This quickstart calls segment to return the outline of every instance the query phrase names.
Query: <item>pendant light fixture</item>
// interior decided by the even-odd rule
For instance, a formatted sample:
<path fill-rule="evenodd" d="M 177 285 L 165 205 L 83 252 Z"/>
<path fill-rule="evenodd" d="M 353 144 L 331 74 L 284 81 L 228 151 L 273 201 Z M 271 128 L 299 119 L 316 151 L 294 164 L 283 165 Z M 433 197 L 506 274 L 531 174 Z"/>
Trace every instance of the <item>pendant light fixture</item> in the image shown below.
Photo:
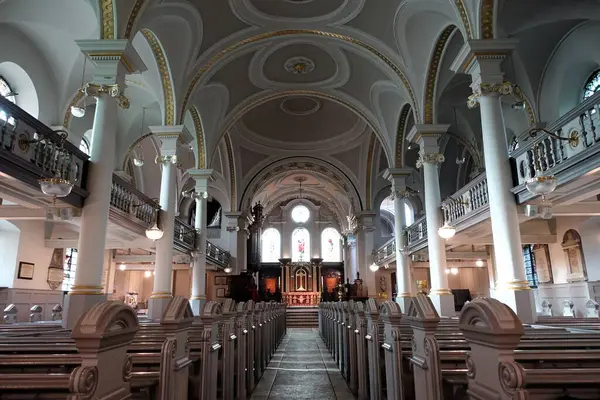
<path fill-rule="evenodd" d="M 81 118 L 85 116 L 86 110 L 86 95 L 83 88 L 85 76 L 86 64 L 87 60 L 87 56 L 84 55 L 84 62 L 82 76 L 81 85 L 79 90 L 83 92 L 84 93 L 83 100 L 83 107 L 76 105 L 76 104 L 72 106 L 70 110 L 72 115 L 77 118 Z"/>
<path fill-rule="evenodd" d="M 142 142 L 143 132 L 145 124 L 145 119 L 146 107 L 142 107 L 142 119 L 140 133 L 140 137 L 138 145 L 136 146 L 136 150 L 134 154 L 133 162 L 135 166 L 140 167 L 144 166 L 143 150 L 141 144 Z"/>

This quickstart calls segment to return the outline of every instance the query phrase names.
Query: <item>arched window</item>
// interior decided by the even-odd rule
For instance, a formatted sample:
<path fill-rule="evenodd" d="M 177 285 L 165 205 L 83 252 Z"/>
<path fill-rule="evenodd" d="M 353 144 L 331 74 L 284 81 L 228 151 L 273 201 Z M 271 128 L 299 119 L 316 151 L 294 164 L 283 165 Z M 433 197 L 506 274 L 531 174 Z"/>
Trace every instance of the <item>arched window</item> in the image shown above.
<path fill-rule="evenodd" d="M 324 229 L 321 235 L 321 258 L 326 262 L 341 262 L 341 252 L 340 233 L 335 229 L 330 227 L 325 229 Z"/>
<path fill-rule="evenodd" d="M 90 146 L 86 138 L 82 138 L 82 139 L 79 146 L 79 150 L 80 150 L 84 153 L 89 156 L 90 154 Z"/>
<path fill-rule="evenodd" d="M 0 76 L 0 95 L 8 100 L 16 105 L 16 97 L 8 82 L 4 78 Z M 8 117 L 5 111 L 0 108 L 0 121 L 6 121 Z M 9 124 L 14 125 L 16 121 L 12 117 L 8 119 Z"/>
<path fill-rule="evenodd" d="M 306 262 L 310 260 L 310 235 L 307 229 L 303 228 L 298 228 L 293 231 L 292 236 L 292 262 Z"/>
<path fill-rule="evenodd" d="M 261 262 L 278 262 L 279 258 L 281 258 L 281 238 L 280 234 L 278 230 L 273 228 L 267 228 L 263 233 L 261 237 Z"/>
<path fill-rule="evenodd" d="M 69 291 L 74 283 L 77 264 L 77 257 L 78 251 L 74 248 L 65 248 L 65 257 L 63 266 L 64 270 L 64 279 L 62 285 L 62 291 Z"/>
<path fill-rule="evenodd" d="M 299 223 L 303 223 L 307 222 L 310 216 L 310 213 L 307 207 L 303 205 L 297 205 L 292 211 L 291 216 L 294 222 Z"/>
<path fill-rule="evenodd" d="M 599 89 L 600 91 L 600 70 L 596 70 L 588 79 L 585 85 L 584 90 L 583 98 L 584 100 L 590 97 L 595 94 Z"/>
<path fill-rule="evenodd" d="M 404 209 L 406 224 L 406 226 L 411 226 L 414 222 L 414 213 L 412 208 L 410 204 L 406 201 L 404 201 Z M 383 200 L 382 205 L 381 203 L 380 209 L 388 211 L 390 214 L 395 215 L 394 202 L 391 196 Z"/>

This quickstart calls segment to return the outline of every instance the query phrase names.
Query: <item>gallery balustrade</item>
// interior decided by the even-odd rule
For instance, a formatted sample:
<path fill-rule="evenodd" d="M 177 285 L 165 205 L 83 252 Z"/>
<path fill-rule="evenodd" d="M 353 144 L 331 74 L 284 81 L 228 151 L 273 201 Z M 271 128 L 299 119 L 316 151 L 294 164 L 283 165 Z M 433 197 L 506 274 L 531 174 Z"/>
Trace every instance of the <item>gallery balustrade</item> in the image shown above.
<path fill-rule="evenodd" d="M 126 216 L 135 220 L 148 228 L 154 223 L 155 211 L 157 203 L 138 190 L 124 179 L 116 175 L 113 175 L 110 203 L 111 207 L 122 212 L 122 215 Z"/>

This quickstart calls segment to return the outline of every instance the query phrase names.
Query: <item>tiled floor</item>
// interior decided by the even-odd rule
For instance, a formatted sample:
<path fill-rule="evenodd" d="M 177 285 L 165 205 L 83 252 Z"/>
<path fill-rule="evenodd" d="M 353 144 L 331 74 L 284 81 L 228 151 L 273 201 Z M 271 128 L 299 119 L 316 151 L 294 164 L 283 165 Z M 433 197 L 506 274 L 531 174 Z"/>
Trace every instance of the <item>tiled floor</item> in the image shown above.
<path fill-rule="evenodd" d="M 320 336 L 317 329 L 303 328 L 288 328 L 288 332 L 267 368 L 253 394 L 250 400 L 298 400 L 302 399 L 319 400 L 351 400 L 355 399 Z"/>

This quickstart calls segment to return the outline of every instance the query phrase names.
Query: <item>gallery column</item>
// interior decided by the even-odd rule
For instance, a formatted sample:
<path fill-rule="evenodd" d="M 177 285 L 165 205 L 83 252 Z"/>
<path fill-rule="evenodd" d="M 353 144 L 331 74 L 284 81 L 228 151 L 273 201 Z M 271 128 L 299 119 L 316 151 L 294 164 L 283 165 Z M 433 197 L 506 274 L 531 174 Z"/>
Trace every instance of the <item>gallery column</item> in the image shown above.
<path fill-rule="evenodd" d="M 394 230 L 395 234 L 396 256 L 396 266 L 397 296 L 395 300 L 401 307 L 404 312 L 407 311 L 411 301 L 412 293 L 412 283 L 410 269 L 410 263 L 408 253 L 404 250 L 407 245 L 406 236 L 404 233 L 406 229 L 405 200 L 408 195 L 406 180 L 411 174 L 413 170 L 407 169 L 389 169 L 384 173 L 384 178 L 390 180 L 392 184 L 392 196 L 394 200 L 394 213 L 395 225 Z"/>
<path fill-rule="evenodd" d="M 248 237 L 246 229 L 246 216 L 241 212 L 228 212 L 223 214 L 227 221 L 227 226 L 226 228 L 229 233 L 229 248 L 232 259 L 231 264 L 232 270 L 233 268 L 232 274 L 239 274 L 243 271 L 247 271 L 247 241 Z"/>
<path fill-rule="evenodd" d="M 172 274 L 173 252 L 174 228 L 175 212 L 177 195 L 176 190 L 176 175 L 175 177 L 177 158 L 176 153 L 178 145 L 178 140 L 184 129 L 183 125 L 177 126 L 151 126 L 150 130 L 160 142 L 160 154 L 156 161 L 162 165 L 160 197 L 161 215 L 160 214 L 161 227 L 164 233 L 162 238 L 156 241 L 156 251 L 154 284 L 153 291 L 149 300 L 148 311 L 148 317 L 154 320 L 160 319 L 165 308 L 172 297 Z"/>
<path fill-rule="evenodd" d="M 76 272 L 74 284 L 64 301 L 64 310 L 63 327 L 72 328 L 80 316 L 98 302 L 106 300 L 107 296 L 103 294 L 102 277 L 108 219 L 110 204 L 112 177 L 115 163 L 118 107 L 129 108 L 129 101 L 123 96 L 125 75 L 145 70 L 145 66 L 129 41 L 125 40 L 85 40 L 77 42 L 81 50 L 95 66 L 93 82 L 86 84 L 83 89 L 86 96 L 93 96 L 96 100 L 96 105 L 92 133 L 90 164 L 86 183 L 89 194 L 85 201 L 82 213 L 78 245 L 78 254 L 79 264 Z"/>
<path fill-rule="evenodd" d="M 357 252 L 358 270 L 360 273 L 360 278 L 363 280 L 365 288 L 369 297 L 376 298 L 378 294 L 377 286 L 376 273 L 369 268 L 374 262 L 373 254 L 374 246 L 374 236 L 375 226 L 374 221 L 377 214 L 370 212 L 362 212 L 358 215 L 359 219 L 357 238 Z"/>
<path fill-rule="evenodd" d="M 193 169 L 188 171 L 188 174 L 195 179 L 195 188 L 193 196 L 196 206 L 195 220 L 196 236 L 196 249 L 193 253 L 192 268 L 192 291 L 190 300 L 190 304 L 195 315 L 200 315 L 206 300 L 206 255 L 207 203 L 209 183 L 212 177 L 213 170 L 207 169 Z"/>
<path fill-rule="evenodd" d="M 533 294 L 526 279 L 516 199 L 511 191 L 513 186 L 512 173 L 509 161 L 508 146 L 502 109 L 501 96 L 512 94 L 514 86 L 505 80 L 501 67 L 503 61 L 516 47 L 517 41 L 513 39 L 503 40 L 482 40 L 470 41 L 465 44 L 451 67 L 454 71 L 471 74 L 473 94 L 468 100 L 468 107 L 473 108 L 480 105 L 483 145 L 488 188 L 495 260 L 498 281 L 496 286 L 495 295 L 499 300 L 510 306 L 524 323 L 535 322 L 536 316 Z"/>
<path fill-rule="evenodd" d="M 444 162 L 444 156 L 440 152 L 438 140 L 448 129 L 449 125 L 415 125 L 408 136 L 408 140 L 418 143 L 420 147 L 419 158 L 417 162 L 417 168 L 423 168 L 424 176 L 425 207 L 427 222 L 427 228 L 428 248 L 431 284 L 430 296 L 439 314 L 443 316 L 455 316 L 454 298 L 448 286 L 448 279 L 445 271 L 447 266 L 446 259 L 445 241 L 438 234 L 438 230 L 443 224 L 441 208 L 441 198 L 439 182 L 439 165 Z"/>

